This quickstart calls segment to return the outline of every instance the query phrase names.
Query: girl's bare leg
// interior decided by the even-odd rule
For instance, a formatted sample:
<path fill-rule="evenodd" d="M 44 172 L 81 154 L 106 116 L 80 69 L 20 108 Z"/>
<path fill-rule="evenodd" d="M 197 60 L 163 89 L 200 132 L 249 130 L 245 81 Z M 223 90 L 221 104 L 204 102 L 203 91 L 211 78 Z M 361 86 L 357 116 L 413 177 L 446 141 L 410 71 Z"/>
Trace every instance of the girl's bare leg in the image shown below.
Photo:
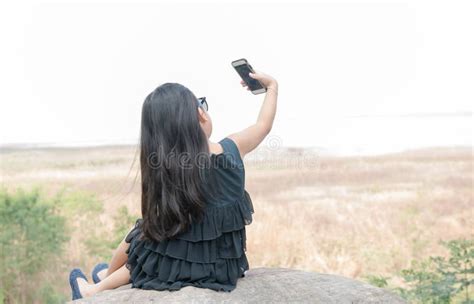
<path fill-rule="evenodd" d="M 90 284 L 85 280 L 81 278 L 77 279 L 80 291 L 82 296 L 85 297 L 91 296 L 100 291 L 109 289 L 113 289 L 129 283 L 130 277 L 130 273 L 125 264 L 128 258 L 126 251 L 129 248 L 130 244 L 125 242 L 125 236 L 115 251 L 113 256 L 109 264 L 109 268 L 98 273 L 99 278 L 101 278 L 100 282 L 96 284 Z M 132 227 L 126 235 L 133 229 Z"/>
<path fill-rule="evenodd" d="M 130 244 L 125 242 L 125 238 L 124 238 L 119 245 L 115 251 L 109 264 L 109 268 L 98 273 L 98 275 L 101 280 L 110 275 L 126 263 L 128 258 L 126 251 L 129 248 Z"/>
<path fill-rule="evenodd" d="M 92 296 L 97 293 L 101 291 L 113 289 L 117 288 L 124 285 L 128 284 L 130 280 L 130 271 L 126 267 L 126 265 L 123 265 L 117 270 L 108 276 L 103 280 L 96 284 L 90 284 L 82 278 L 77 279 L 79 287 L 80 292 L 83 297 L 84 298 Z"/>
<path fill-rule="evenodd" d="M 125 264 L 128 258 L 126 251 L 129 248 L 130 244 L 125 242 L 125 239 L 128 234 L 133 230 L 134 226 L 132 226 L 132 227 L 127 233 L 115 251 L 113 255 L 109 264 L 109 268 L 101 271 L 97 274 L 101 280 L 113 273 L 123 265 Z"/>

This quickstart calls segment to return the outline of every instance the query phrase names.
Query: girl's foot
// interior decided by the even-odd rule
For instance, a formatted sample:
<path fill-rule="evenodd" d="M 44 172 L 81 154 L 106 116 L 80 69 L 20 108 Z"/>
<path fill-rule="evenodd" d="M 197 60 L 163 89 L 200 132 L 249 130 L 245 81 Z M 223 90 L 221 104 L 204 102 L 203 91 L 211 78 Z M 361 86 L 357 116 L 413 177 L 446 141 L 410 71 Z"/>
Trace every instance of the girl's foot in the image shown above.
<path fill-rule="evenodd" d="M 78 279 L 77 277 L 77 281 L 79 289 L 79 290 L 83 298 L 92 296 L 98 292 L 96 286 L 96 284 L 91 284 L 87 282 L 84 278 L 79 277 Z"/>

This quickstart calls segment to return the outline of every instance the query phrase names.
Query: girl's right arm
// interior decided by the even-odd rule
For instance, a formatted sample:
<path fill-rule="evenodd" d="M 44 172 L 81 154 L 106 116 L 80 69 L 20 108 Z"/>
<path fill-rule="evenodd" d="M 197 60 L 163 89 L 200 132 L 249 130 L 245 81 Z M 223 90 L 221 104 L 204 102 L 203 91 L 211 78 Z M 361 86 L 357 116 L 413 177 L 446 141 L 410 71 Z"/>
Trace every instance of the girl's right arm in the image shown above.
<path fill-rule="evenodd" d="M 278 83 L 273 77 L 258 71 L 254 74 L 250 73 L 251 77 L 260 81 L 267 89 L 267 91 L 258 116 L 256 123 L 239 132 L 234 133 L 228 136 L 231 139 L 235 142 L 239 150 L 242 160 L 245 155 L 256 148 L 264 139 L 272 129 L 274 118 L 276 113 L 278 92 Z M 247 86 L 244 81 L 241 81 L 241 86 L 246 87 Z M 249 90 L 248 86 L 246 90 Z"/>

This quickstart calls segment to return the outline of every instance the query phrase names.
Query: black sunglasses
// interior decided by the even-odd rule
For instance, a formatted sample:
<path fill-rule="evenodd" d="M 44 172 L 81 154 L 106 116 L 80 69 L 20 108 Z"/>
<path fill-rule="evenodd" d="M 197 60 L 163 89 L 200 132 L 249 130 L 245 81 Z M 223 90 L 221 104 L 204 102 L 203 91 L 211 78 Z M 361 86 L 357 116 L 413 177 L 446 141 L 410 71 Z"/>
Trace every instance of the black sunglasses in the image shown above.
<path fill-rule="evenodd" d="M 208 110 L 208 105 L 206 99 L 206 97 L 200 97 L 199 99 L 198 97 L 199 106 L 202 106 L 207 112 Z"/>

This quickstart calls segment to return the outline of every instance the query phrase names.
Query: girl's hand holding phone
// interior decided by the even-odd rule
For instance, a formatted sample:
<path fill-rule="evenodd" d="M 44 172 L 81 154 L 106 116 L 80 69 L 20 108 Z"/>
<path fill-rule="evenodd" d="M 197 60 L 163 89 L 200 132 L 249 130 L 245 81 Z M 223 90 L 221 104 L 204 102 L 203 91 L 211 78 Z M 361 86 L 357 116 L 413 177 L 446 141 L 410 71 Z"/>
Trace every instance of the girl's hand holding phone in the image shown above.
<path fill-rule="evenodd" d="M 250 77 L 259 81 L 268 89 L 276 91 L 278 91 L 278 84 L 276 80 L 271 76 L 259 71 L 255 70 L 255 73 L 249 73 Z M 249 88 L 246 83 L 242 80 L 240 82 L 243 87 L 247 87 L 247 91 Z"/>

